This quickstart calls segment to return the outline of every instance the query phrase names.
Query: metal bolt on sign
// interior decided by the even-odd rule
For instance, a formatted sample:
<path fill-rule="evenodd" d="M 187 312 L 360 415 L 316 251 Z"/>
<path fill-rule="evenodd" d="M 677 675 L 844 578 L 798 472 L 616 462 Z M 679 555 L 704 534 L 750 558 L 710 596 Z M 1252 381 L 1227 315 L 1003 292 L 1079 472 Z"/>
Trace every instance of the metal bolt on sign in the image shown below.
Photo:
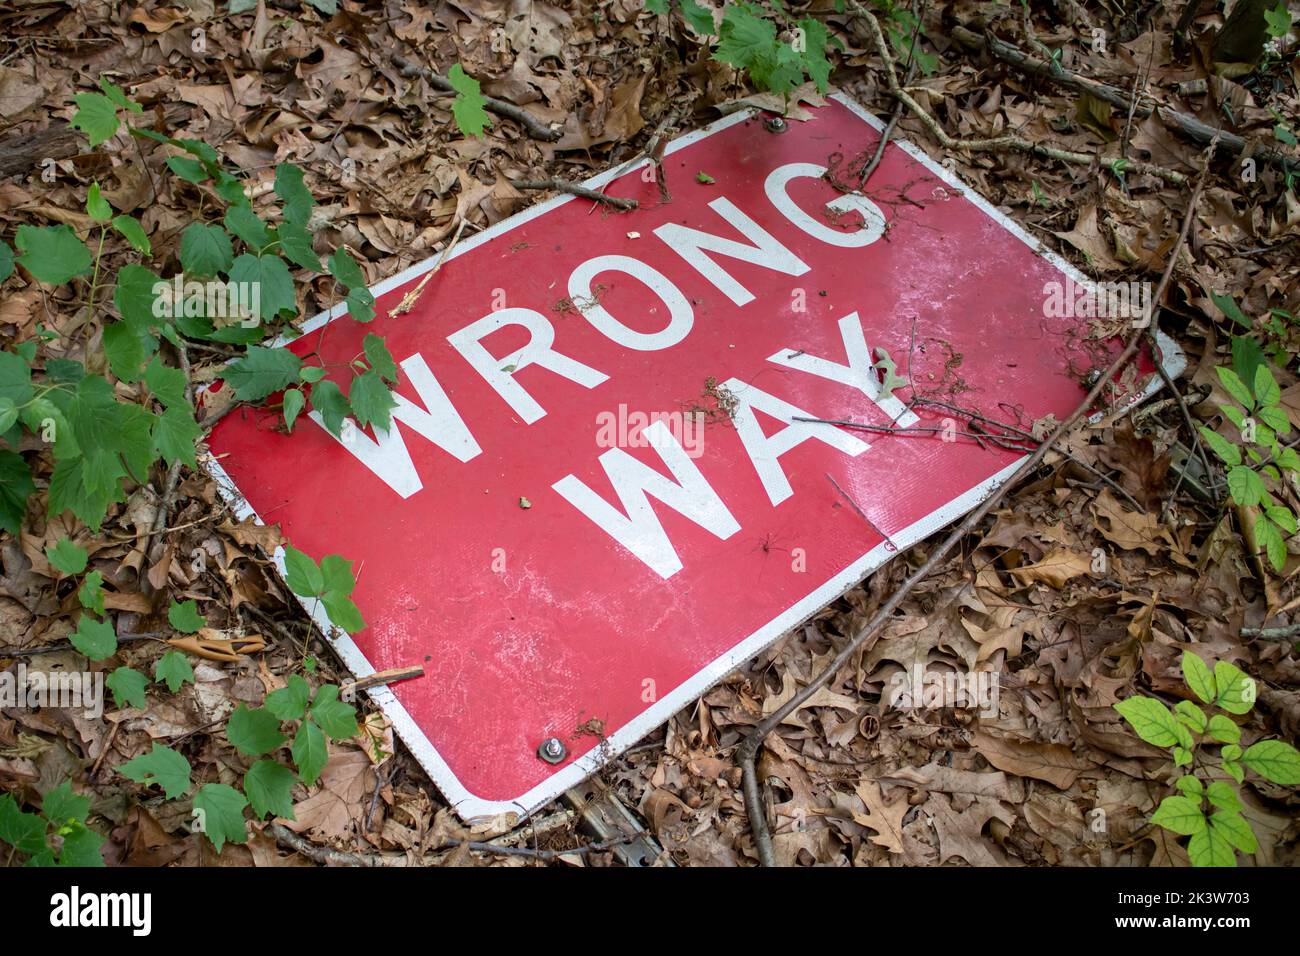
<path fill-rule="evenodd" d="M 567 754 L 567 749 L 561 740 L 556 737 L 547 737 L 540 745 L 537 752 L 540 758 L 550 764 L 557 764 L 564 760 Z"/>
<path fill-rule="evenodd" d="M 788 128 L 785 121 L 782 117 L 776 116 L 770 118 L 765 121 L 764 125 L 767 130 L 772 133 L 784 133 Z"/>

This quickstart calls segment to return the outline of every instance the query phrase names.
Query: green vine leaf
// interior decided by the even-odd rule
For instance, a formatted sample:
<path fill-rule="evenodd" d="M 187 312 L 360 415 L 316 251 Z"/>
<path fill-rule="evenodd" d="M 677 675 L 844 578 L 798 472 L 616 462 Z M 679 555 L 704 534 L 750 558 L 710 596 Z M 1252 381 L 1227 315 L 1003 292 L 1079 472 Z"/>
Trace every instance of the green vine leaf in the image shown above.
<path fill-rule="evenodd" d="M 1264 740 L 1256 743 L 1245 750 L 1241 757 L 1241 763 L 1273 783 L 1288 786 L 1300 785 L 1300 753 L 1291 745 L 1279 740 Z"/>

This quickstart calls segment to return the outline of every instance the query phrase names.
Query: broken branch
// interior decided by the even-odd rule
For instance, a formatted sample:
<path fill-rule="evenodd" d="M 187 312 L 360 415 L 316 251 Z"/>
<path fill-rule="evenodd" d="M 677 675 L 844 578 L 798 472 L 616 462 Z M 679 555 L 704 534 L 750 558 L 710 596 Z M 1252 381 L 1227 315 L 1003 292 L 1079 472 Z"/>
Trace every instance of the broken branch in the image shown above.
<path fill-rule="evenodd" d="M 522 125 L 531 137 L 549 142 L 555 142 L 563 136 L 563 129 L 547 124 L 520 107 L 490 96 L 484 96 L 484 106 L 486 110 L 515 121 Z M 449 79 L 400 55 L 394 54 L 391 59 L 405 77 L 422 77 L 432 86 L 444 92 L 453 94 L 457 92 Z"/>

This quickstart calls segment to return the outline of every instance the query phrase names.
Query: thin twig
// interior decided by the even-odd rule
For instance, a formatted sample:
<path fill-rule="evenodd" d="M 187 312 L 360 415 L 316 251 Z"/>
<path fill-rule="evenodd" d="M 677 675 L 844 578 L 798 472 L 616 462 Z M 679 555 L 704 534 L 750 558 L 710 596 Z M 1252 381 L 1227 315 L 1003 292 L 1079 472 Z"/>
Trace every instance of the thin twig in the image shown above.
<path fill-rule="evenodd" d="M 551 178 L 542 180 L 512 180 L 511 184 L 517 188 L 528 190 L 555 190 L 595 201 L 622 210 L 630 210 L 638 207 L 638 200 L 627 197 L 614 197 L 578 184 L 558 178 Z"/>
<path fill-rule="evenodd" d="M 520 107 L 496 98 L 488 96 L 484 98 L 484 106 L 486 110 L 520 123 L 532 138 L 554 143 L 563 136 L 563 128 L 546 123 Z M 453 93 L 457 92 L 449 79 L 400 55 L 392 55 L 392 61 L 407 78 L 421 76 L 432 86 L 444 92 Z"/>
<path fill-rule="evenodd" d="M 945 149 L 955 151 L 980 152 L 1021 151 L 1037 156 L 1090 167 L 1097 160 L 1096 156 L 1042 145 L 1012 134 L 986 139 L 957 139 L 948 135 L 930 113 L 923 107 L 900 85 L 896 70 L 878 21 L 873 13 L 856 0 L 850 0 L 849 7 L 866 23 L 877 52 L 884 64 L 886 77 L 890 93 L 906 106 L 926 127 Z M 1129 164 L 1136 172 L 1148 174 L 1175 184 L 1185 183 L 1188 178 L 1181 173 L 1146 162 L 1133 161 Z"/>

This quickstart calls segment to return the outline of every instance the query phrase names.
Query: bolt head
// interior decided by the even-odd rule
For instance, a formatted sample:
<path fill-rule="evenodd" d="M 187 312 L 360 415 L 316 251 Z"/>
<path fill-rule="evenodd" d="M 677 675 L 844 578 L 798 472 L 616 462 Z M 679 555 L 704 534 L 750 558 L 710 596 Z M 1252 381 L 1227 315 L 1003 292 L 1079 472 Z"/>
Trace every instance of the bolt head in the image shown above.
<path fill-rule="evenodd" d="M 768 118 L 765 122 L 765 127 L 769 132 L 776 133 L 782 133 L 786 131 L 787 127 L 786 121 L 781 117 L 776 116 Z"/>
<path fill-rule="evenodd" d="M 540 745 L 537 752 L 541 759 L 552 764 L 557 764 L 567 757 L 567 749 L 562 741 L 556 737 L 547 737 Z"/>

